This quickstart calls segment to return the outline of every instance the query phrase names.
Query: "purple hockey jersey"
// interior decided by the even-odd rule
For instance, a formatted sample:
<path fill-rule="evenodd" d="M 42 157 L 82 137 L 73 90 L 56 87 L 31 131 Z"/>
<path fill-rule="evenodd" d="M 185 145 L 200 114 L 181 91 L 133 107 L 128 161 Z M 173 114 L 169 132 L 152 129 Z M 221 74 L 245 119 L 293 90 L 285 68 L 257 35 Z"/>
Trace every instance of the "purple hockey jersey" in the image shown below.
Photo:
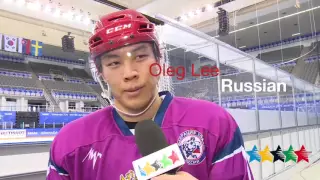
<path fill-rule="evenodd" d="M 168 92 L 164 92 L 165 96 L 154 120 L 162 129 L 170 145 L 171 144 L 178 143 L 187 163 L 180 169 L 189 173 L 199 180 L 253 180 L 253 178 L 247 158 L 241 133 L 235 121 L 225 110 L 214 103 L 210 102 L 179 97 L 174 97 Z M 135 160 L 141 158 L 132 132 L 113 107 L 107 107 L 70 123 L 63 127 L 54 140 L 50 152 L 49 166 L 47 174 L 47 180 L 134 180 L 136 179 L 132 163 Z"/>

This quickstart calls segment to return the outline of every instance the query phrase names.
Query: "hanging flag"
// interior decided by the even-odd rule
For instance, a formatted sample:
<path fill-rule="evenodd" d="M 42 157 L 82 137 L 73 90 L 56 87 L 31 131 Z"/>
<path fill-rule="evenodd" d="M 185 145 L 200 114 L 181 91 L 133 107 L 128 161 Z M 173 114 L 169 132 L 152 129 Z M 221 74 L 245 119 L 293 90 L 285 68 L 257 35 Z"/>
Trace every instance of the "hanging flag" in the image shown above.
<path fill-rule="evenodd" d="M 0 34 L 0 51 L 2 48 L 2 36 L 4 35 Z"/>
<path fill-rule="evenodd" d="M 4 35 L 4 50 L 6 51 L 13 52 L 17 52 L 17 37 L 12 36 Z"/>
<path fill-rule="evenodd" d="M 42 53 L 43 43 L 39 41 L 32 40 L 31 43 L 31 54 L 34 56 L 42 56 Z"/>
<path fill-rule="evenodd" d="M 19 38 L 18 52 L 24 54 L 30 55 L 31 53 L 31 41 L 29 39 Z"/>

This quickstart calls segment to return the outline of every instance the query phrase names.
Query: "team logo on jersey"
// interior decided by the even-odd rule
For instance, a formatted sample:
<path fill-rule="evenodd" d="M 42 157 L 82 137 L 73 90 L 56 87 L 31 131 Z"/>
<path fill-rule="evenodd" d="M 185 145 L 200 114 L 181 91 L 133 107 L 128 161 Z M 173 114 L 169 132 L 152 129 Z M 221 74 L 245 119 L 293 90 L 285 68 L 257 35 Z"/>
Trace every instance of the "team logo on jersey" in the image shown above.
<path fill-rule="evenodd" d="M 192 165 L 196 165 L 201 163 L 205 158 L 205 148 L 203 135 L 198 131 L 194 130 L 188 130 L 180 134 L 178 141 L 179 146 L 182 151 L 187 164 Z"/>

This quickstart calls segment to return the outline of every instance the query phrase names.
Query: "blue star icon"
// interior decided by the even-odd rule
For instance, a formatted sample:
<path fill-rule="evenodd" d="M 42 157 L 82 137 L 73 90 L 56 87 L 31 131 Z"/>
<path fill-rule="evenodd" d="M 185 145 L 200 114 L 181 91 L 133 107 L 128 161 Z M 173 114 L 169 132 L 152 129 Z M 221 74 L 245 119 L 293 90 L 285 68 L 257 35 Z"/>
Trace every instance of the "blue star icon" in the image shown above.
<path fill-rule="evenodd" d="M 247 151 L 247 153 L 250 157 L 250 162 L 251 162 L 255 160 L 259 162 L 261 161 L 261 158 L 258 152 L 258 150 L 256 146 L 256 144 L 251 151 Z"/>
<path fill-rule="evenodd" d="M 141 176 L 146 176 L 147 175 L 145 171 L 144 172 L 140 166 L 138 166 Z"/>

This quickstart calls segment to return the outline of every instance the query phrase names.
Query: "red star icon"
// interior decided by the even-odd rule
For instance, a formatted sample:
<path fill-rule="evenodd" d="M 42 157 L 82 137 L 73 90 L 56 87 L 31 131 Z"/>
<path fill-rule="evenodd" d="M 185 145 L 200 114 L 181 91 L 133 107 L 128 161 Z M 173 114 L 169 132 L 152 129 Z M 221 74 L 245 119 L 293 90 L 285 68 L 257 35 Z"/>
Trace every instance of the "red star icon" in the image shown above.
<path fill-rule="evenodd" d="M 307 152 L 304 146 L 305 145 L 302 145 L 300 150 L 299 151 L 295 151 L 295 154 L 298 156 L 297 163 L 303 160 L 307 162 L 309 162 L 308 155 L 312 152 Z"/>
<path fill-rule="evenodd" d="M 173 150 L 171 156 L 169 156 L 169 159 L 171 159 L 173 163 L 174 164 L 177 160 L 178 162 L 179 158 L 177 154 L 176 154 Z"/>

